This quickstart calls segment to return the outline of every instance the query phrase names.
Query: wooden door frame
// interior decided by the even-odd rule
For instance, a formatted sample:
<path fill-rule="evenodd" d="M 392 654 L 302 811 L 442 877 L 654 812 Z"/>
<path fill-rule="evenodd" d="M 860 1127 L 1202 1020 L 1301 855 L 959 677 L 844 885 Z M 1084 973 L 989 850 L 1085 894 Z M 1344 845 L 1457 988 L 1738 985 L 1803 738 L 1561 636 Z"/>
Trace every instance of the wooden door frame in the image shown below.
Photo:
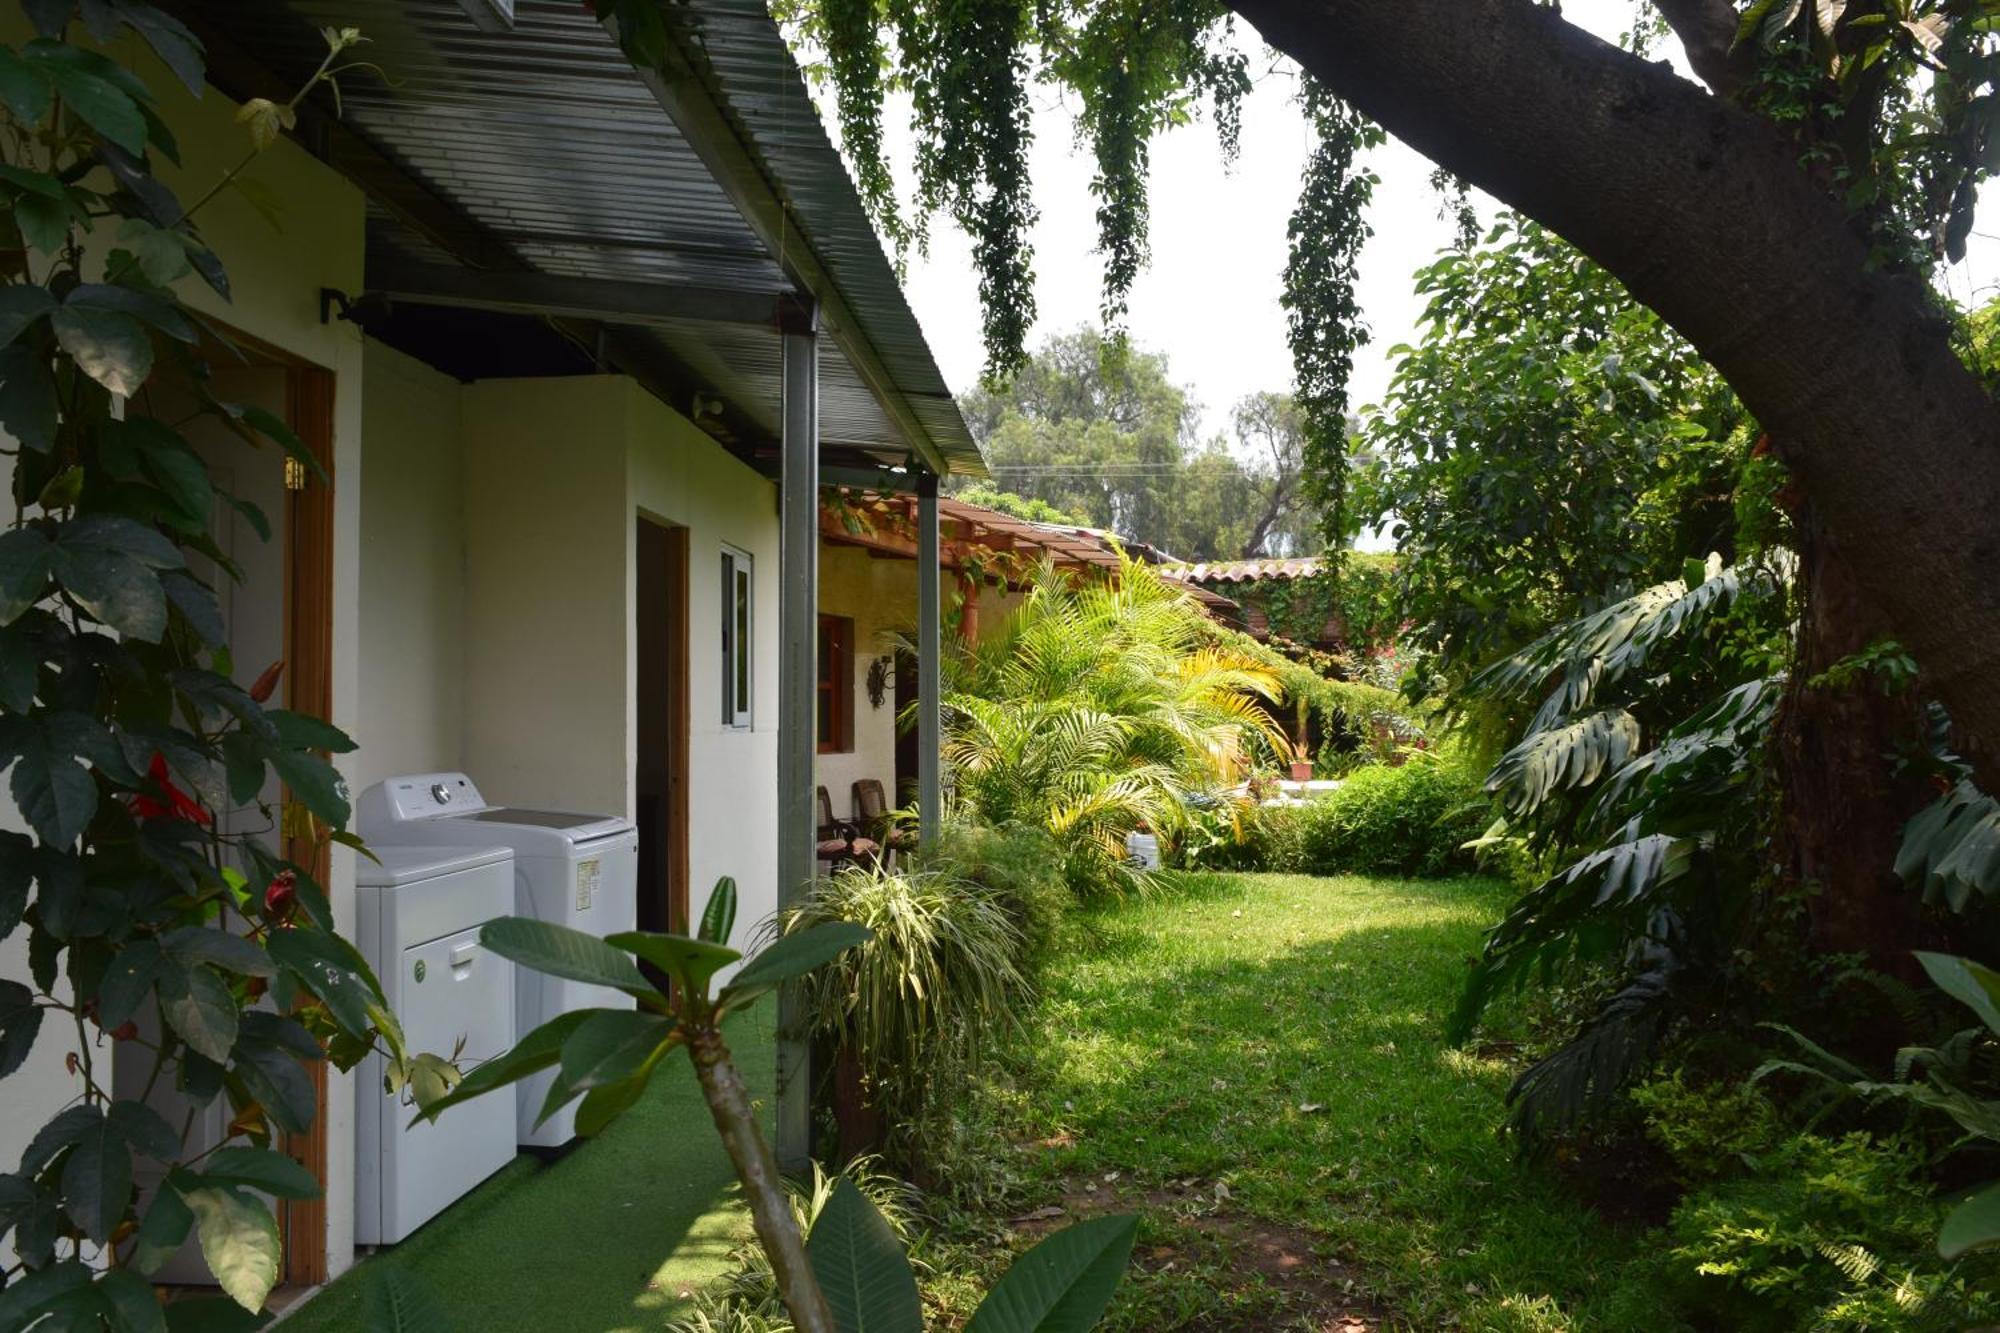
<path fill-rule="evenodd" d="M 320 476 L 307 469 L 301 486 L 286 491 L 285 598 L 284 610 L 286 707 L 331 722 L 333 686 L 334 427 L 336 378 L 331 370 L 280 354 L 287 371 L 287 422 L 321 470 Z M 286 1283 L 308 1285 L 323 1283 L 329 1276 L 326 1192 L 328 1165 L 327 1064 L 317 1060 L 307 1068 L 319 1111 L 306 1133 L 286 1136 L 284 1150 L 308 1169 L 324 1188 L 318 1199 L 285 1201 L 280 1216 Z M 330 844 L 322 839 L 287 836 L 283 853 L 324 887 L 330 878 Z"/>

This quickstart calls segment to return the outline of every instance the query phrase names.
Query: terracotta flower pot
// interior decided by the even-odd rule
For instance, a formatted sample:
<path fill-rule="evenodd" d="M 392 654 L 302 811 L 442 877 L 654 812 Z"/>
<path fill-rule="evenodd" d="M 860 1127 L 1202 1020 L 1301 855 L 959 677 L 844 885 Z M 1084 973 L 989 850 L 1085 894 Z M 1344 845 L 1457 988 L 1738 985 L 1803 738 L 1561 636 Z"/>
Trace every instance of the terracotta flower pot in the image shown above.
<path fill-rule="evenodd" d="M 1300 782 L 1306 782 L 1312 780 L 1313 774 L 1313 766 L 1309 761 L 1295 760 L 1290 763 L 1290 776 L 1293 781 Z"/>

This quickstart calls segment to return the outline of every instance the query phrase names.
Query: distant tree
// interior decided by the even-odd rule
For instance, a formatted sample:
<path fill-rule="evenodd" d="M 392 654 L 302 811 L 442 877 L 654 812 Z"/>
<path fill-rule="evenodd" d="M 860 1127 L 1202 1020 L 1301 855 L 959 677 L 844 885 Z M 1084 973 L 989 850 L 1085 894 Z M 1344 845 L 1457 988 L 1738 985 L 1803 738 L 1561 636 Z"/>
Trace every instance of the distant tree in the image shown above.
<path fill-rule="evenodd" d="M 1006 387 L 983 387 L 966 396 L 961 407 L 992 468 L 996 488 L 1186 559 L 1211 560 L 1258 554 L 1292 554 L 1312 547 L 1318 524 L 1301 491 L 1301 417 L 1287 394 L 1263 393 L 1246 398 L 1235 411 L 1236 448 L 1220 437 L 1200 438 L 1198 406 L 1184 387 L 1172 381 L 1164 356 L 1135 345 L 1112 346 L 1095 328 L 1085 327 L 1047 339 Z"/>
<path fill-rule="evenodd" d="M 1307 424 L 1292 395 L 1265 391 L 1251 394 L 1238 403 L 1233 414 L 1234 429 L 1243 460 L 1261 502 L 1238 554 L 1245 558 L 1260 555 L 1288 555 L 1310 549 L 1316 537 L 1311 513 L 1304 501 L 1302 473 Z"/>

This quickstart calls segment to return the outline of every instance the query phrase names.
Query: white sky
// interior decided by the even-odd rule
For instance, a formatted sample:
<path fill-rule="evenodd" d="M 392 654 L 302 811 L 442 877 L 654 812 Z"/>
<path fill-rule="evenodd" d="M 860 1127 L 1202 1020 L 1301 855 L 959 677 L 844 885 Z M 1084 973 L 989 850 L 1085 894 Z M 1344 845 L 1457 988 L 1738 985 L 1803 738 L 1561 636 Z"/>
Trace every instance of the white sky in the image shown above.
<path fill-rule="evenodd" d="M 1245 106 L 1240 158 L 1225 169 L 1211 121 L 1163 134 L 1154 142 L 1151 174 L 1151 263 L 1133 289 L 1127 326 L 1138 343 L 1166 354 L 1173 379 L 1189 387 L 1204 410 L 1206 432 L 1225 431 L 1233 403 L 1253 391 L 1290 389 L 1291 367 L 1279 294 L 1287 248 L 1285 231 L 1312 139 L 1293 102 L 1293 79 L 1278 71 L 1262 76 Z M 1451 223 L 1438 217 L 1440 199 L 1429 185 L 1430 164 L 1393 140 L 1368 162 L 1381 178 L 1370 214 L 1375 234 L 1364 252 L 1358 296 L 1373 337 L 1358 359 L 1351 391 L 1355 407 L 1380 400 L 1391 372 L 1388 348 L 1414 339 L 1421 305 L 1411 290 L 1411 275 L 1451 241 Z M 1088 150 L 1074 145 L 1074 118 L 1049 89 L 1038 89 L 1031 166 L 1041 218 L 1033 233 L 1039 316 L 1029 343 L 1098 318 L 1101 285 Z M 975 274 L 968 239 L 945 218 L 933 219 L 929 254 L 909 256 L 907 291 L 948 382 L 959 392 L 975 385 L 984 360 Z M 1952 290 L 1961 300 L 2000 276 L 2000 240 L 1975 236 L 1967 262 L 1948 275 Z M 1564 16 L 1612 41 L 1631 22 L 1632 0 L 1565 0 Z M 890 153 L 907 169 L 910 144 L 905 103 L 884 109 Z M 1482 216 L 1490 221 L 1494 206 L 1482 198 Z M 1252 66 L 1267 64 L 1259 45 Z"/>

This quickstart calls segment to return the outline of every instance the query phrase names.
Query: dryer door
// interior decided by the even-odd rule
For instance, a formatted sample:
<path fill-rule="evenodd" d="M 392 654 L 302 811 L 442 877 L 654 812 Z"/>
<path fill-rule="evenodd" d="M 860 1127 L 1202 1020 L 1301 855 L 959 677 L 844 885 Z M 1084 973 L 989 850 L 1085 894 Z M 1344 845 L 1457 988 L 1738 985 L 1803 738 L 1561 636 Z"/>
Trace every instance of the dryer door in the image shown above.
<path fill-rule="evenodd" d="M 512 1045 L 513 1000 L 509 961 L 489 951 L 479 942 L 480 926 L 476 926 L 403 950 L 401 962 L 402 1021 L 409 1049 L 449 1057 L 462 1039 L 461 1064 L 477 1063 L 502 1053 Z"/>

